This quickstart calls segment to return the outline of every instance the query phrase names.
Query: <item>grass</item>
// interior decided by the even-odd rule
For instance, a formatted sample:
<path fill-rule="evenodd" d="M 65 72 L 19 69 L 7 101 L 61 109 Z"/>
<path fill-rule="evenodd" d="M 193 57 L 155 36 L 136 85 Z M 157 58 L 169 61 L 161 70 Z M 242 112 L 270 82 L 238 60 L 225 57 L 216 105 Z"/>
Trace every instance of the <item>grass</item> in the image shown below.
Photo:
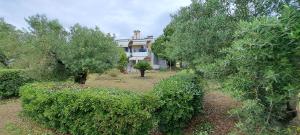
<path fill-rule="evenodd" d="M 46 135 L 57 134 L 57 133 L 45 128 L 38 124 L 26 118 L 21 116 L 21 109 L 20 100 L 15 98 L 14 99 L 2 100 L 0 102 L 0 135 Z"/>
<path fill-rule="evenodd" d="M 151 91 L 154 85 L 162 79 L 166 78 L 170 76 L 175 75 L 176 72 L 165 72 L 150 71 L 146 72 L 145 77 L 140 77 L 140 74 L 138 73 L 123 74 L 119 73 L 117 75 L 114 73 L 108 72 L 110 73 L 101 75 L 95 74 L 89 75 L 86 85 L 90 87 L 96 87 L 113 88 L 117 88 L 124 89 L 136 92 L 144 92 Z"/>

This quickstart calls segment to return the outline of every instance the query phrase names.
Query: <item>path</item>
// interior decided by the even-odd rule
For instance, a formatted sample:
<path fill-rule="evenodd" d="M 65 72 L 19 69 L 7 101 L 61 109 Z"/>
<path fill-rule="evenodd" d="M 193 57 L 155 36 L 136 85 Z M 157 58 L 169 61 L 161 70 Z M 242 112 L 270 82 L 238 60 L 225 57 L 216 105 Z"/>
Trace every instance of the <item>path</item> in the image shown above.
<path fill-rule="evenodd" d="M 190 124 L 189 128 L 186 129 L 186 135 L 191 135 L 195 127 L 200 124 L 204 122 L 208 122 L 213 124 L 214 126 L 214 131 L 212 135 L 225 135 L 229 133 L 231 129 L 235 126 L 236 120 L 237 119 L 232 118 L 228 113 L 228 111 L 237 106 L 239 104 L 235 101 L 229 96 L 217 91 L 213 91 L 207 93 L 204 98 L 204 114 L 195 117 Z"/>
<path fill-rule="evenodd" d="M 15 99 L 11 99 L 13 100 L 1 101 L 4 103 L 0 103 L 0 135 L 5 135 L 7 134 L 4 129 L 5 129 L 6 124 L 10 123 L 14 123 L 20 120 L 18 116 L 18 115 L 21 110 L 21 108 L 20 101 Z"/>

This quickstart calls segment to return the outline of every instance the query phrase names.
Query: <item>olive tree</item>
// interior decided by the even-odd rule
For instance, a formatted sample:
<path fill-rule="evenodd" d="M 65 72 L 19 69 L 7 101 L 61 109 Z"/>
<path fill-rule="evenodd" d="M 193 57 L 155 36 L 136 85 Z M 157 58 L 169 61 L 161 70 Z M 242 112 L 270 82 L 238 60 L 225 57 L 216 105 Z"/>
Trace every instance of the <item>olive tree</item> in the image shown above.
<path fill-rule="evenodd" d="M 7 68 L 8 67 L 11 65 L 11 61 L 17 58 L 21 47 L 19 38 L 21 34 L 21 31 L 19 31 L 12 25 L 5 22 L 3 18 L 0 18 L 0 65 L 1 65 Z"/>
<path fill-rule="evenodd" d="M 235 34 L 235 40 L 232 46 L 224 50 L 227 56 L 216 65 L 219 68 L 223 68 L 219 71 L 227 72 L 223 83 L 224 88 L 235 96 L 242 100 L 252 100 L 256 102 L 256 104 L 262 108 L 262 115 L 253 117 L 258 117 L 263 120 L 263 125 L 274 124 L 279 122 L 284 123 L 291 121 L 297 114 L 296 106 L 299 101 L 297 97 L 300 87 L 299 82 L 300 75 L 299 71 L 300 67 L 298 62 L 300 58 L 299 52 L 300 34 L 299 29 L 300 31 L 300 12 L 295 9 L 290 8 L 286 8 L 279 19 L 270 17 L 266 17 L 258 18 L 251 22 L 241 22 Z M 255 115 L 256 110 L 249 110 L 247 113 L 251 114 L 252 111 Z M 248 130 L 251 132 L 253 129 Z M 246 119 L 245 122 L 249 122 Z"/>
<path fill-rule="evenodd" d="M 29 75 L 33 78 L 40 80 L 62 80 L 67 79 L 69 75 L 68 71 L 65 67 L 65 65 L 62 61 L 58 53 L 58 52 L 62 46 L 66 45 L 67 41 L 67 37 L 68 33 L 64 28 L 59 22 L 58 20 L 52 20 L 48 19 L 45 15 L 35 15 L 29 17 L 25 19 L 29 26 L 28 31 L 26 31 L 22 40 L 23 41 L 22 46 L 25 47 L 25 50 L 22 50 L 21 57 L 22 55 L 22 60 L 14 64 L 19 68 L 25 68 L 29 69 Z"/>
<path fill-rule="evenodd" d="M 97 27 L 93 29 L 81 26 L 78 23 L 71 28 L 70 37 L 69 43 L 60 49 L 60 56 L 62 57 L 62 61 L 71 72 L 73 74 L 75 83 L 79 83 L 84 84 L 87 78 L 88 73 L 101 73 L 116 66 L 118 59 L 118 51 L 116 42 L 114 41 L 112 37 L 101 32 Z"/>
<path fill-rule="evenodd" d="M 157 54 L 162 54 L 159 52 L 166 52 L 168 57 L 178 60 L 181 60 L 188 64 L 188 67 L 194 69 L 197 74 L 208 76 L 207 66 L 216 62 L 216 60 L 225 56 L 221 50 L 231 46 L 234 38 L 234 33 L 240 21 L 250 21 L 256 18 L 256 17 L 278 15 L 283 4 L 289 4 L 292 0 L 283 1 L 281 0 L 205 0 L 207 1 L 192 0 L 191 5 L 182 8 L 172 16 L 172 21 L 166 28 L 166 29 L 171 26 L 173 30 L 171 35 L 167 37 L 167 43 L 163 40 L 166 34 L 167 36 L 169 31 L 165 31 L 163 35 L 158 39 L 157 43 L 162 42 Z"/>

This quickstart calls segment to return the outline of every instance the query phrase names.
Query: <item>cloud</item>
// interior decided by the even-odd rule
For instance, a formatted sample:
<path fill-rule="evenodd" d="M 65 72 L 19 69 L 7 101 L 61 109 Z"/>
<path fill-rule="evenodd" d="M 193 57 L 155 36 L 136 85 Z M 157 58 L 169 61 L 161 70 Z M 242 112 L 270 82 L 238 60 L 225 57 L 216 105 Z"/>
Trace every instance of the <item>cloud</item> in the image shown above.
<path fill-rule="evenodd" d="M 0 0 L 0 17 L 4 17 L 7 22 L 12 24 L 19 28 L 28 27 L 24 19 L 31 15 L 40 14 L 44 14 L 51 19 L 58 19 L 65 27 L 69 27 L 77 23 L 90 27 L 98 26 L 104 32 L 117 34 L 118 38 L 131 37 L 132 31 L 139 28 L 144 36 L 151 35 L 157 36 L 161 34 L 165 26 L 169 23 L 170 19 L 169 15 L 177 11 L 180 7 L 189 5 L 191 0 L 75 0 L 25 0 Z"/>

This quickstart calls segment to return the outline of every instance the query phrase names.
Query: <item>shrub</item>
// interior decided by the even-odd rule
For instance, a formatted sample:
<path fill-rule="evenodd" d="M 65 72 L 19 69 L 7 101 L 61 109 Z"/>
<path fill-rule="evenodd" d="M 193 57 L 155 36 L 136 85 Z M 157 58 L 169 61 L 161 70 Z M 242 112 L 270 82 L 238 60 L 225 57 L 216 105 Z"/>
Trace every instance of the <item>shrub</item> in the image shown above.
<path fill-rule="evenodd" d="M 11 97 L 18 96 L 19 92 L 19 87 L 25 84 L 25 83 L 30 81 L 32 79 L 27 78 L 24 74 L 24 70 L 10 69 L 0 69 L 0 99 L 7 98 Z"/>
<path fill-rule="evenodd" d="M 121 71 L 119 72 L 126 73 L 126 67 L 128 64 L 128 59 L 126 54 L 124 50 L 122 49 L 120 49 L 119 52 L 119 58 L 117 68 Z"/>
<path fill-rule="evenodd" d="M 135 66 L 134 64 L 134 68 L 138 69 L 139 71 L 140 69 L 141 77 L 145 77 L 144 76 L 146 70 L 150 70 L 151 68 L 151 66 L 147 61 L 143 60 L 141 61 L 139 61 Z"/>
<path fill-rule="evenodd" d="M 245 100 L 240 108 L 232 109 L 229 113 L 234 116 L 236 116 L 240 119 L 236 125 L 236 129 L 235 129 L 230 133 L 240 135 L 240 134 L 249 135 L 292 135 L 297 134 L 297 130 L 293 127 L 285 127 L 278 123 L 274 124 L 275 123 L 270 123 L 265 120 L 266 119 L 270 118 L 269 114 L 271 114 L 265 112 L 266 107 L 258 102 L 257 100 Z"/>
<path fill-rule="evenodd" d="M 78 86 L 49 83 L 45 83 L 41 84 L 32 84 L 26 85 L 21 88 L 21 96 L 24 114 L 41 123 L 51 128 L 55 128 L 62 132 L 77 135 L 81 134 L 108 135 L 112 134 L 117 135 L 136 135 L 149 134 L 149 132 L 155 125 L 157 121 L 152 115 L 158 106 L 158 99 L 151 95 L 140 95 L 135 93 L 113 89 L 93 89 L 89 88 L 83 89 Z"/>
<path fill-rule="evenodd" d="M 158 96 L 162 103 L 161 107 L 157 110 L 156 114 L 159 119 L 159 128 L 162 132 L 172 134 L 180 134 L 182 128 L 184 128 L 189 120 L 196 114 L 202 111 L 202 104 L 203 92 L 198 82 L 198 79 L 194 75 L 183 73 L 177 75 L 161 81 L 161 82 L 156 85 L 153 92 L 157 96 Z"/>

